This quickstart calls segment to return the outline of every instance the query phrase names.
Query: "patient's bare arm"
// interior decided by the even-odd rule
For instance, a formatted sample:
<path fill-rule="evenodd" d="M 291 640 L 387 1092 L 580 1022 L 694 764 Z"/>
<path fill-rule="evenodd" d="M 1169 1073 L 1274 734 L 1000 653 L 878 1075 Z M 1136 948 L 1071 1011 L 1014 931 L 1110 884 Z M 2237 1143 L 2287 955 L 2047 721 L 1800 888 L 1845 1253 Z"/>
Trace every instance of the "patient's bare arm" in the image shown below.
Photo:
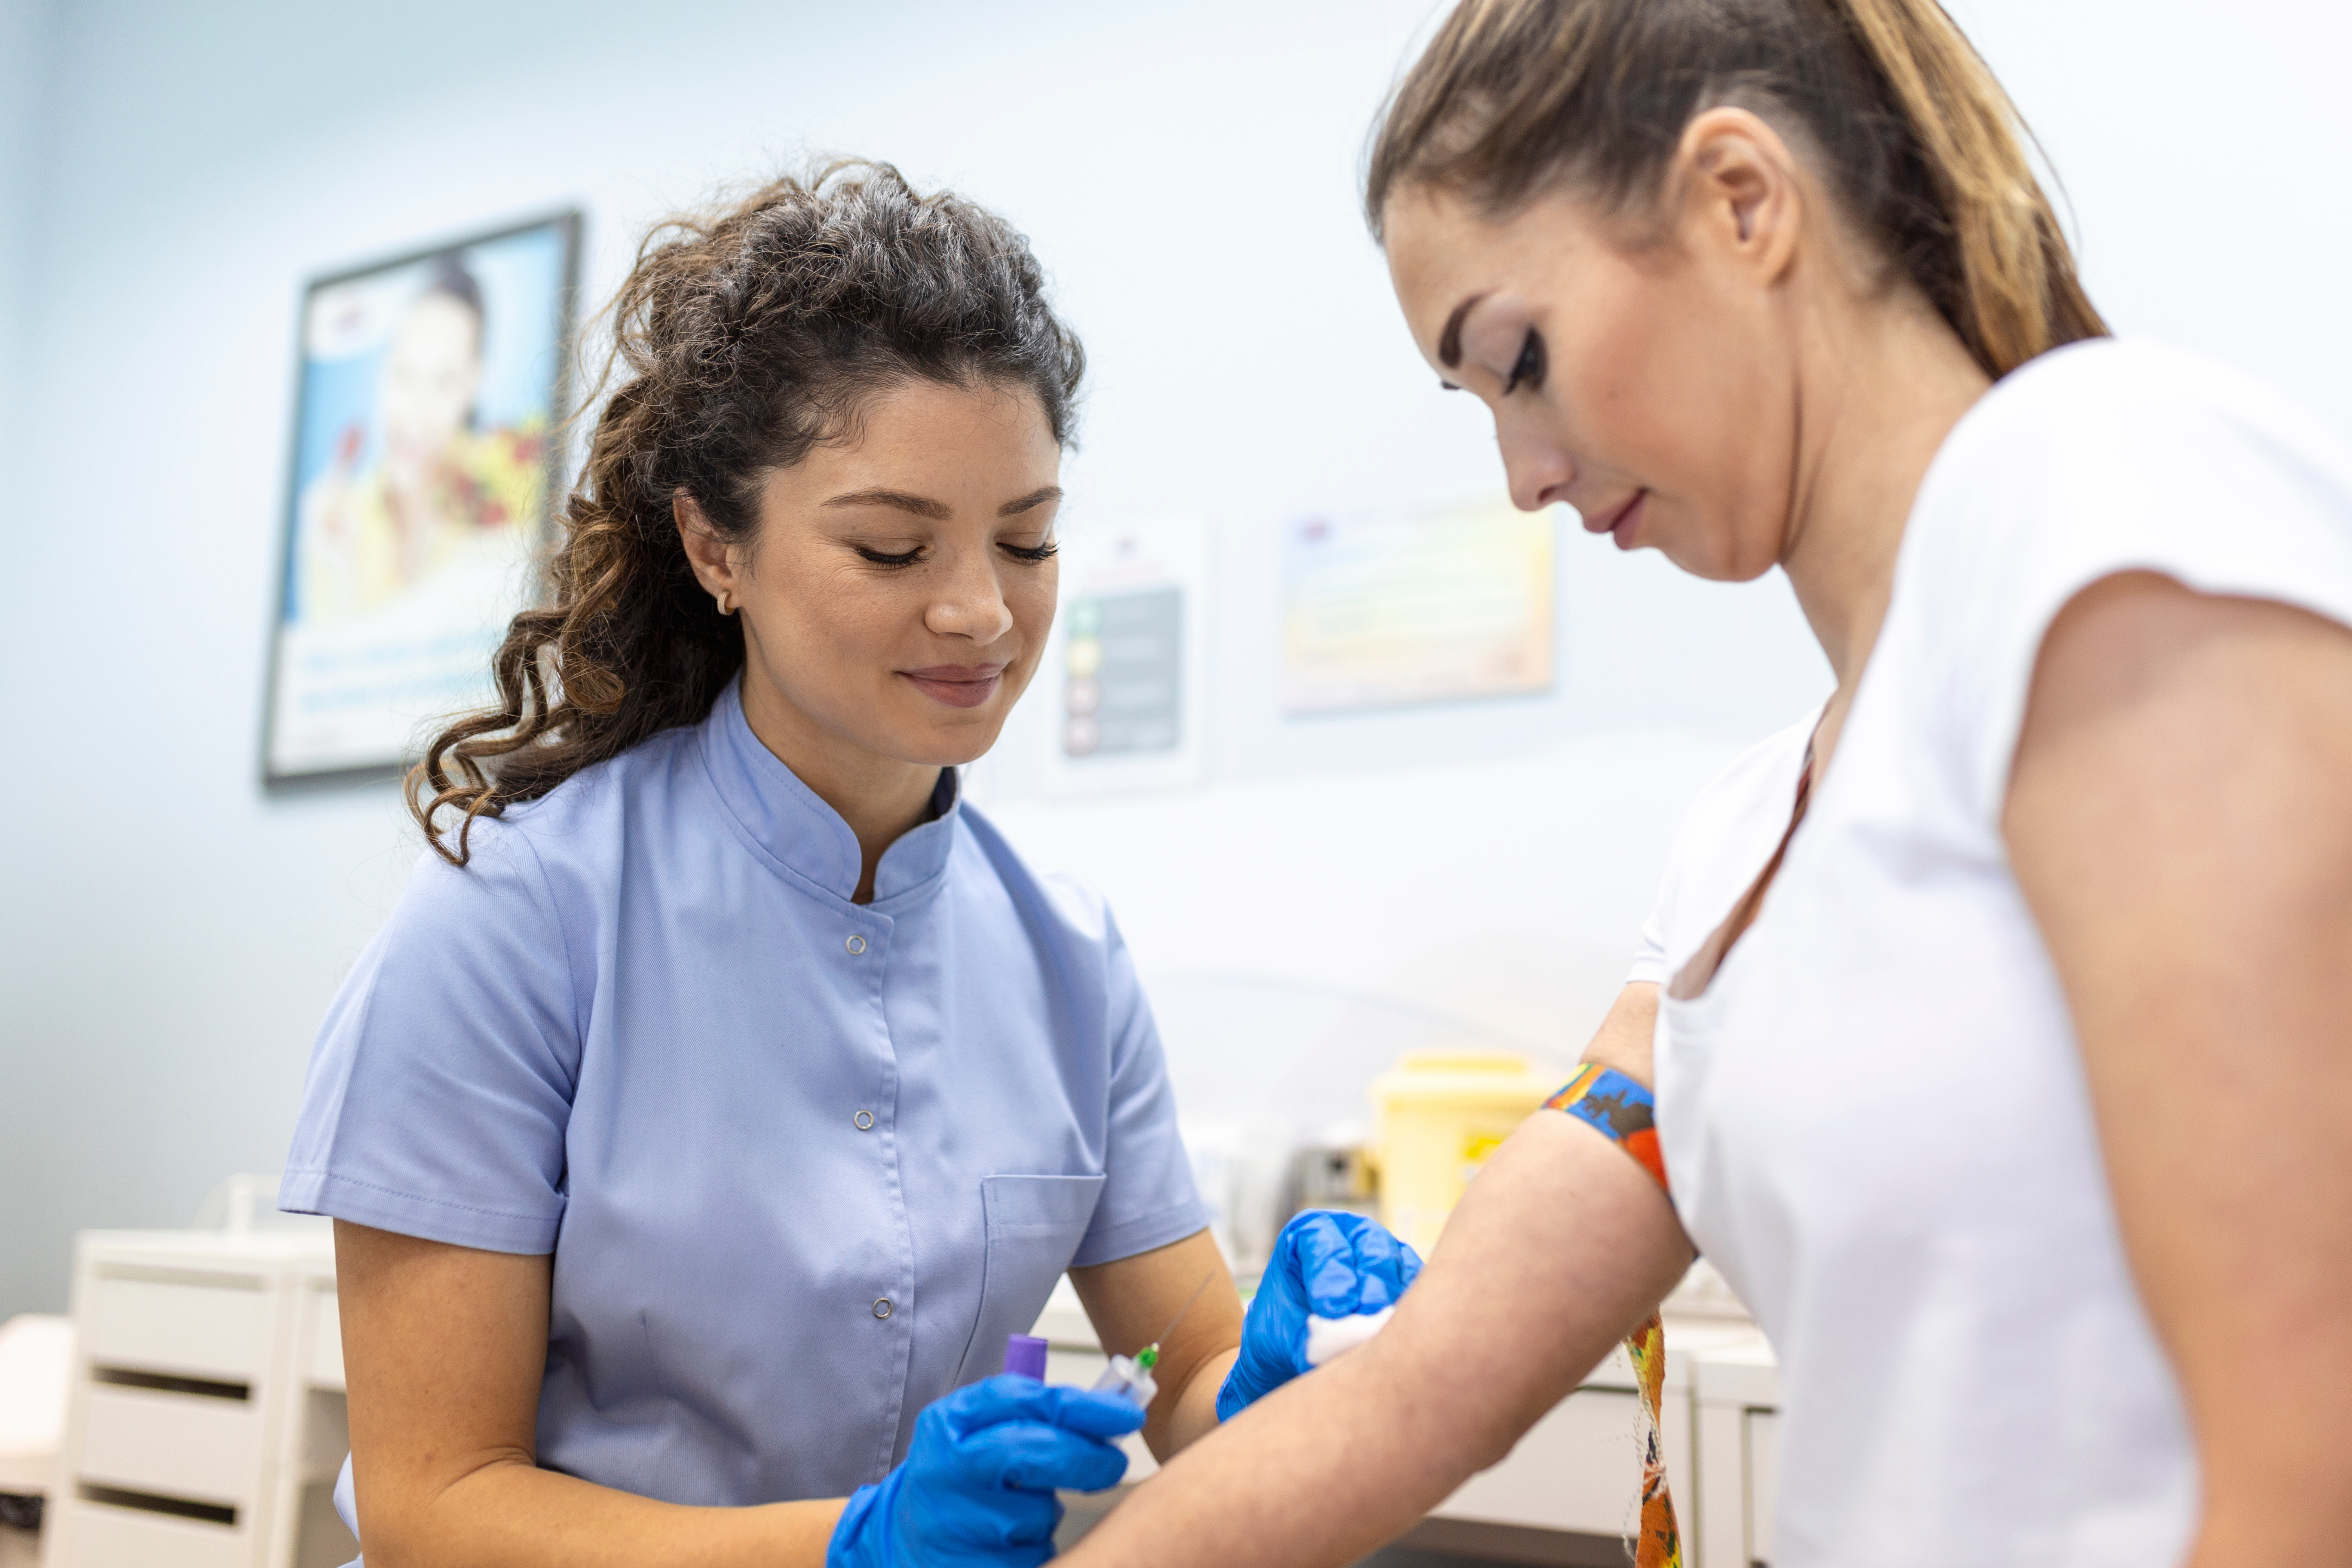
<path fill-rule="evenodd" d="M 1669 1205 L 1647 1173 L 1596 1131 L 1566 1116 L 1539 1112 L 1496 1152 L 1454 1215 L 1433 1256 L 1385 1331 L 1362 1349 L 1275 1393 L 1178 1457 L 1066 1555 L 1073 1568 L 1213 1563 L 1218 1568 L 1339 1568 L 1403 1531 L 1469 1475 L 1495 1463 L 1654 1309 L 1691 1262 L 1694 1254 Z"/>

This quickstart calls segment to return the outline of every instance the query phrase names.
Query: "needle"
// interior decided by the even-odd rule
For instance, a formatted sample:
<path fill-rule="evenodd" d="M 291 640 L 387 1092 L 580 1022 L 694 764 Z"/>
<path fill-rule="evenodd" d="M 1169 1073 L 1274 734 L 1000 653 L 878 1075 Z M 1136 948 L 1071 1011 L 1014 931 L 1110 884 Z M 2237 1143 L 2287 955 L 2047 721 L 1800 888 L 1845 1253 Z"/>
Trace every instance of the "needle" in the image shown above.
<path fill-rule="evenodd" d="M 1150 1361 L 1142 1363 L 1147 1366 L 1157 1363 L 1160 1344 L 1181 1323 L 1199 1297 L 1216 1275 L 1213 1268 L 1202 1279 L 1160 1335 L 1156 1337 L 1137 1357 L 1140 1363 L 1146 1352 L 1150 1354 Z"/>

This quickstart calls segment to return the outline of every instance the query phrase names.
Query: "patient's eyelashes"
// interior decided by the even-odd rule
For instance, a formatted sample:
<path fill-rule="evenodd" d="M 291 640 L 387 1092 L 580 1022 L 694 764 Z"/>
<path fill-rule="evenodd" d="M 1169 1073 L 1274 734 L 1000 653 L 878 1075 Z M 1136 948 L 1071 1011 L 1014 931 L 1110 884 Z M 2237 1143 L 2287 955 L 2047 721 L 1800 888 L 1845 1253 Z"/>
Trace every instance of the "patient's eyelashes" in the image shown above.
<path fill-rule="evenodd" d="M 1506 381 L 1502 395 L 1507 396 L 1524 384 L 1538 390 L 1542 385 L 1546 368 L 1545 346 L 1539 332 L 1530 327 L 1527 333 L 1517 360 Z"/>

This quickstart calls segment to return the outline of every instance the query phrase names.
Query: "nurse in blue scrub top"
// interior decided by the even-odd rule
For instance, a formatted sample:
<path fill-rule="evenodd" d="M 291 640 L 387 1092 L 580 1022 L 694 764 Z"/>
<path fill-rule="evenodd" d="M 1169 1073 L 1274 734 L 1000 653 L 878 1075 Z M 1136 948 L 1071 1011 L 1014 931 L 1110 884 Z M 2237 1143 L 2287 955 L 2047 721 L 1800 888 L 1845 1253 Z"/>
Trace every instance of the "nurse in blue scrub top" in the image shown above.
<path fill-rule="evenodd" d="M 1116 1482 L 1127 1430 L 1168 1455 L 1302 1367 L 1302 1316 L 1385 1307 L 1419 1266 L 1382 1231 L 1339 1215 L 1294 1221 L 1246 1321 L 1194 1192 L 1153 1023 L 1115 922 L 1090 892 L 1035 875 L 960 795 L 956 767 L 985 752 L 1036 668 L 1055 609 L 1057 477 L 1084 362 L 1019 234 L 950 194 L 919 195 L 887 166 L 847 163 L 671 222 L 648 238 L 613 309 L 616 357 L 552 570 L 552 606 L 518 616 L 495 663 L 502 704 L 443 733 L 412 783 L 432 850 L 334 1002 L 316 1047 L 282 1202 L 336 1222 L 358 1528 L 373 1565 L 1036 1563 L 1052 1554 L 1055 1491 Z M 1007 1333 L 1027 1331 L 1066 1269 L 1107 1347 L 1129 1352 L 1166 1333 L 1151 1410 L 1000 1373 Z"/>

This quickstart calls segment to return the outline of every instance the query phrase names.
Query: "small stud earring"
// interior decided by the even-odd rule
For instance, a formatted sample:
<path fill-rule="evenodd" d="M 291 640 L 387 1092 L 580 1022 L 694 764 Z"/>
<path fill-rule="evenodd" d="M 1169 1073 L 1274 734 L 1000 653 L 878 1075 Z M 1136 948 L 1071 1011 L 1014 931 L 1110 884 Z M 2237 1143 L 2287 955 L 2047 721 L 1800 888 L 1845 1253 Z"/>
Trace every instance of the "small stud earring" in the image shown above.
<path fill-rule="evenodd" d="M 724 616 L 730 613 L 729 592 L 723 589 L 718 592 L 716 598 L 718 613 Z"/>

